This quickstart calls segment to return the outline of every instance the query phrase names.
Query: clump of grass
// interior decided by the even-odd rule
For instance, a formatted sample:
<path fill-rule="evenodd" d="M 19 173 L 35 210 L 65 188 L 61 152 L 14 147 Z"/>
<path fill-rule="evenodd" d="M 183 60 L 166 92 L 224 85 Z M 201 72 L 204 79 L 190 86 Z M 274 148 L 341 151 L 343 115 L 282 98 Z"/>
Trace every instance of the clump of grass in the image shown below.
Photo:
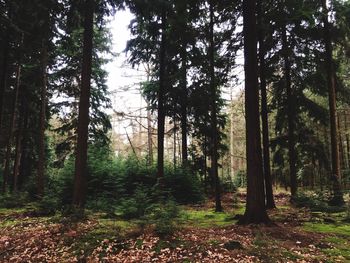
<path fill-rule="evenodd" d="M 337 235 L 350 237 L 350 225 L 348 224 L 339 225 L 335 224 L 314 223 L 308 223 L 305 223 L 303 227 L 305 231 L 322 233 L 331 234 L 335 234 Z"/>
<path fill-rule="evenodd" d="M 234 221 L 233 216 L 233 214 L 223 212 L 219 213 L 212 211 L 187 209 L 183 213 L 181 217 L 182 223 L 185 225 L 190 225 L 205 228 L 216 226 L 225 226 L 232 225 Z"/>

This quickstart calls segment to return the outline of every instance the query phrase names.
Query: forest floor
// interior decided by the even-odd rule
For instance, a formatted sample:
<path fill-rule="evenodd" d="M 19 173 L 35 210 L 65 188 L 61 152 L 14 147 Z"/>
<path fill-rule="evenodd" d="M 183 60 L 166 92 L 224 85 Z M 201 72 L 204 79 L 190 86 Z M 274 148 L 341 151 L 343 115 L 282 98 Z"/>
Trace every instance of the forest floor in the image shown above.
<path fill-rule="evenodd" d="M 132 220 L 127 221 L 116 218 L 108 218 L 105 214 L 89 212 L 86 220 L 75 223 L 65 220 L 59 215 L 48 217 L 39 217 L 32 213 L 30 206 L 20 209 L 0 209 L 0 262 L 159 262 L 350 262 L 350 224 L 343 221 L 346 216 L 345 212 L 337 213 L 312 212 L 308 209 L 292 207 L 288 202 L 289 198 L 286 194 L 278 194 L 276 198 L 278 208 L 269 212 L 271 219 L 275 222 L 275 226 L 259 226 L 255 225 L 243 226 L 237 225 L 236 215 L 244 212 L 243 195 L 238 197 L 238 205 L 232 209 L 233 200 L 231 195 L 224 196 L 223 201 L 225 213 L 213 213 L 213 202 L 209 200 L 203 205 L 182 207 L 181 217 L 178 221 L 178 229 L 172 237 L 160 238 L 155 235 L 151 228 Z"/>

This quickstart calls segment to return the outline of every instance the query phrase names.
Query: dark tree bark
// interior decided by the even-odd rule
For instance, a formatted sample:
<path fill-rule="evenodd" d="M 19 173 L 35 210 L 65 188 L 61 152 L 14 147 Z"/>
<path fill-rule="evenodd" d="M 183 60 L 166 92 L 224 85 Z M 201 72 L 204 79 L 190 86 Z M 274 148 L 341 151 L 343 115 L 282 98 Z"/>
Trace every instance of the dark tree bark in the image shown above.
<path fill-rule="evenodd" d="M 330 25 L 328 19 L 328 13 L 327 2 L 326 0 L 322 0 L 323 13 L 324 31 L 325 57 L 326 56 L 327 81 L 329 102 L 330 120 L 331 149 L 332 163 L 332 175 L 331 179 L 333 183 L 333 197 L 331 203 L 335 205 L 342 205 L 344 202 L 340 181 L 341 175 L 340 168 L 339 151 L 337 133 L 337 128 L 336 93 L 336 79 L 333 62 L 332 51 L 332 43 L 330 29 Z"/>
<path fill-rule="evenodd" d="M 257 0 L 243 0 L 243 23 L 245 70 L 245 104 L 246 126 L 246 146 L 247 168 L 247 196 L 246 209 L 244 215 L 238 222 L 242 224 L 259 223 L 267 223 L 270 221 L 266 211 L 262 164 L 262 157 L 260 131 L 259 96 L 258 73 L 257 46 L 256 2 Z"/>
<path fill-rule="evenodd" d="M 284 64 L 284 69 L 285 85 L 287 97 L 287 108 L 288 130 L 288 145 L 289 167 L 290 176 L 291 198 L 292 201 L 296 197 L 297 191 L 296 158 L 297 160 L 295 145 L 295 125 L 294 121 L 295 117 L 295 100 L 294 93 L 292 88 L 291 73 L 291 64 L 289 54 L 290 53 L 289 48 L 287 34 L 287 29 L 285 24 L 282 30 L 282 44 Z"/>
<path fill-rule="evenodd" d="M 165 88 L 166 78 L 165 76 L 166 72 L 166 39 L 167 17 L 166 10 L 162 10 L 162 30 L 161 35 L 160 58 L 159 82 L 158 101 L 158 132 L 157 137 L 158 145 L 157 168 L 157 173 L 160 187 L 164 186 L 163 185 L 164 171 L 164 143 L 165 121 L 165 107 L 164 103 L 165 97 L 165 92 L 166 86 Z"/>
<path fill-rule="evenodd" d="M 211 124 L 212 128 L 211 135 L 212 135 L 211 142 L 211 165 L 212 175 L 214 180 L 215 194 L 215 212 L 222 212 L 221 197 L 221 193 L 219 177 L 218 172 L 218 135 L 217 112 L 216 100 L 217 94 L 217 89 L 215 81 L 215 76 L 214 53 L 214 10 L 213 1 L 210 1 L 210 9 L 209 42 L 210 40 L 209 49 L 210 75 L 210 80 L 211 102 Z"/>
<path fill-rule="evenodd" d="M 262 0 L 258 0 L 258 26 L 259 58 L 260 66 L 259 64 L 260 78 L 261 100 L 261 112 L 262 126 L 263 148 L 263 168 L 265 184 L 266 204 L 266 208 L 271 209 L 276 208 L 273 195 L 273 191 L 271 175 L 270 161 L 270 157 L 269 144 L 270 146 L 269 137 L 268 116 L 267 93 L 267 86 L 265 72 L 266 67 L 265 60 L 265 55 L 266 53 L 264 39 L 264 26 Z"/>
<path fill-rule="evenodd" d="M 337 116 L 337 124 L 338 134 L 339 150 L 340 156 L 339 154 L 340 164 L 340 169 L 344 169 L 345 167 L 345 156 L 343 144 L 343 141 L 341 129 L 341 121 L 338 113 Z M 341 179 L 340 177 L 340 181 L 342 181 Z"/>
<path fill-rule="evenodd" d="M 77 142 L 75 166 L 74 188 L 73 197 L 73 205 L 78 208 L 84 208 L 86 196 L 87 166 L 88 133 L 90 97 L 91 82 L 92 62 L 93 40 L 93 27 L 94 5 L 94 0 L 85 0 L 84 26 L 83 47 L 83 56 L 81 80 L 81 89 L 79 107 L 77 135 L 78 135 Z"/>
<path fill-rule="evenodd" d="M 182 63 L 181 74 L 181 87 L 182 91 L 181 108 L 181 144 L 182 162 L 182 166 L 186 168 L 188 161 L 188 155 L 187 136 L 188 132 L 187 125 L 188 127 L 187 118 L 187 104 L 188 99 L 187 86 L 187 62 L 186 45 L 186 41 L 183 41 L 182 45 L 181 56 Z"/>
<path fill-rule="evenodd" d="M 173 167 L 175 171 L 176 169 L 177 164 L 176 147 L 177 131 L 176 133 L 177 128 L 176 115 L 174 112 L 173 121 L 173 125 L 174 123 L 173 130 Z"/>
<path fill-rule="evenodd" d="M 23 150 L 22 147 L 23 133 L 24 131 L 23 126 L 23 117 L 24 113 L 23 110 L 24 108 L 22 104 L 20 115 L 16 140 L 15 157 L 13 172 L 13 191 L 16 192 L 18 191 L 18 182 L 20 171 L 21 162 Z M 23 97 L 22 100 L 23 102 Z"/>
<path fill-rule="evenodd" d="M 16 83 L 14 93 L 12 108 L 11 119 L 10 127 L 9 132 L 9 137 L 7 143 L 5 158 L 4 167 L 3 178 L 3 182 L 2 189 L 4 193 L 7 191 L 7 187 L 9 183 L 10 175 L 10 171 L 11 153 L 15 127 L 17 118 L 17 111 L 19 92 L 20 88 L 21 74 L 21 66 L 18 61 L 16 72 Z M 22 34 L 22 38 L 23 40 L 23 36 Z"/>
<path fill-rule="evenodd" d="M 152 121 L 152 117 L 151 112 L 149 108 L 150 108 L 149 102 L 147 102 L 147 123 L 148 147 L 148 164 L 150 167 L 153 163 L 153 132 Z"/>
<path fill-rule="evenodd" d="M 2 124 L 3 110 L 3 106 L 5 90 L 7 85 L 8 69 L 8 65 L 9 45 L 9 34 L 10 29 L 8 27 L 5 32 L 5 34 L 2 41 L 3 44 L 1 48 L 2 50 L 2 57 L 1 55 L 2 60 L 0 64 L 0 131 L 1 133 Z M 11 14 L 11 10 L 9 10 L 9 17 Z M 5 1 L 5 6 L 7 5 L 7 1 Z"/>
<path fill-rule="evenodd" d="M 39 198 L 42 198 L 44 193 L 45 166 L 46 165 L 45 150 L 45 140 L 46 118 L 47 92 L 47 73 L 48 55 L 47 44 L 45 40 L 43 40 L 42 47 L 41 61 L 42 73 L 41 101 L 40 110 L 40 117 L 39 146 L 39 152 L 38 150 L 39 155 L 37 175 L 37 194 Z"/>
<path fill-rule="evenodd" d="M 8 40 L 7 33 L 4 39 L 4 43 L 2 59 L 0 71 L 0 132 L 2 127 L 3 107 L 4 97 L 6 86 L 7 81 L 8 53 L 9 53 L 8 48 L 9 47 L 7 38 Z"/>
<path fill-rule="evenodd" d="M 29 145 L 30 136 L 27 132 L 23 132 L 29 129 L 29 120 L 28 105 L 26 100 L 24 96 L 23 95 L 22 105 L 22 109 L 21 116 L 23 120 L 23 129 L 21 147 L 22 152 L 21 153 L 21 158 L 19 164 L 20 164 L 18 176 L 17 181 L 17 186 L 19 191 L 21 190 L 24 184 L 25 178 L 29 178 L 30 175 L 32 170 L 31 165 L 32 167 L 32 161 L 30 160 Z"/>
<path fill-rule="evenodd" d="M 348 127 L 347 118 L 348 110 L 346 110 L 344 116 L 344 123 L 346 134 L 345 132 L 346 144 L 346 149 L 347 165 L 348 170 L 350 167 L 350 141 Z"/>
<path fill-rule="evenodd" d="M 181 112 L 181 145 L 182 167 L 186 167 L 188 163 L 188 148 L 187 144 L 188 126 L 187 120 L 188 102 L 187 79 L 187 49 L 186 51 L 187 43 L 186 35 L 187 23 L 187 18 L 186 1 L 180 1 L 180 14 L 184 19 L 179 23 L 182 23 L 183 33 L 181 39 L 181 48 L 180 52 L 181 62 L 181 70 L 180 85 L 182 92 L 181 100 L 180 104 Z"/>

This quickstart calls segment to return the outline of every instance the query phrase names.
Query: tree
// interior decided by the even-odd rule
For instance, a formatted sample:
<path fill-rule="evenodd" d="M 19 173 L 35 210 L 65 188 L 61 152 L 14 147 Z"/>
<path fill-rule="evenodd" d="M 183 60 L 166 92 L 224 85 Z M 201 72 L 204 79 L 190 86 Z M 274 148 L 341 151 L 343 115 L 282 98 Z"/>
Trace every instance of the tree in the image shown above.
<path fill-rule="evenodd" d="M 88 136 L 89 114 L 89 106 L 91 82 L 92 55 L 93 47 L 93 22 L 95 5 L 94 0 L 86 0 L 84 5 L 85 13 L 83 14 L 84 20 L 83 58 L 81 80 L 81 92 L 79 106 L 79 115 L 77 132 L 78 136 L 77 141 L 74 184 L 73 205 L 79 208 L 83 208 L 85 204 L 86 183 L 87 169 L 87 158 Z"/>
<path fill-rule="evenodd" d="M 157 142 L 158 146 L 157 165 L 157 170 L 158 178 L 161 188 L 163 183 L 162 181 L 164 176 L 164 145 L 165 111 L 165 107 L 164 102 L 165 98 L 166 82 L 166 52 L 167 38 L 166 40 L 167 20 L 167 12 L 164 6 L 161 11 L 161 37 L 159 61 L 159 76 L 158 99 L 158 125 Z"/>
<path fill-rule="evenodd" d="M 332 43 L 330 31 L 330 27 L 328 19 L 328 13 L 327 2 L 326 0 L 322 0 L 323 15 L 324 31 L 325 55 L 326 59 L 327 77 L 328 97 L 329 101 L 330 121 L 331 148 L 332 164 L 332 178 L 331 178 L 333 186 L 333 198 L 331 201 L 332 204 L 338 205 L 342 205 L 344 202 L 343 195 L 341 191 L 340 176 L 340 162 L 339 157 L 338 132 L 337 122 L 336 101 L 336 78 L 334 70 L 332 55 Z"/>
<path fill-rule="evenodd" d="M 240 220 L 239 223 L 245 224 L 254 223 L 269 223 L 269 218 L 266 211 L 263 178 L 262 164 L 261 141 L 260 137 L 259 104 L 258 74 L 257 53 L 257 36 L 256 13 L 256 0 L 243 0 L 243 24 L 244 46 L 244 55 L 245 61 L 244 65 L 245 71 L 245 102 L 246 124 L 246 145 L 247 167 L 247 190 L 246 209 L 244 215 Z"/>
<path fill-rule="evenodd" d="M 262 126 L 263 148 L 263 168 L 265 184 L 266 202 L 266 207 L 269 209 L 276 208 L 273 195 L 271 174 L 270 159 L 270 146 L 269 137 L 268 116 L 267 93 L 267 86 L 265 73 L 266 69 L 265 58 L 266 53 L 264 39 L 265 29 L 266 25 L 263 17 L 264 15 L 263 2 L 262 0 L 258 0 L 257 10 L 258 14 L 258 26 L 259 58 L 259 74 L 261 94 L 261 114 Z"/>
<path fill-rule="evenodd" d="M 209 62 L 210 68 L 209 73 L 210 71 L 210 93 L 211 99 L 210 103 L 211 121 L 212 134 L 211 141 L 212 144 L 211 149 L 212 150 L 211 157 L 211 168 L 215 186 L 215 212 L 222 212 L 221 198 L 221 194 L 219 177 L 218 172 L 218 134 L 217 115 L 216 92 L 217 94 L 216 88 L 217 89 L 215 81 L 214 49 L 214 4 L 212 0 L 211 0 L 209 8 L 210 12 L 209 37 Z"/>

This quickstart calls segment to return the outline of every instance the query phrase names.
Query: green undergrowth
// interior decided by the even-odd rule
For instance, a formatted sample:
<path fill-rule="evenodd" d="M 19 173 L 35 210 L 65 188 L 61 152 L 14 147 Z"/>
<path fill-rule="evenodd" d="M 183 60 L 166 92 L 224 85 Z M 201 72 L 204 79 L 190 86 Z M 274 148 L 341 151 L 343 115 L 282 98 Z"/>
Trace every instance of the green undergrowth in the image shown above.
<path fill-rule="evenodd" d="M 350 262 L 350 224 L 338 223 L 331 224 L 319 223 L 308 223 L 310 222 L 304 224 L 303 229 L 310 232 L 315 232 L 330 235 L 325 238 L 326 246 L 324 247 L 320 247 L 322 252 L 329 257 L 327 262 Z"/>
<path fill-rule="evenodd" d="M 235 221 L 234 216 L 235 215 L 231 213 L 208 211 L 210 210 L 201 210 L 187 209 L 185 210 L 184 210 L 181 216 L 182 223 L 186 226 L 190 225 L 191 226 L 198 227 L 207 228 L 215 226 L 225 226 L 232 225 Z"/>
<path fill-rule="evenodd" d="M 308 222 L 304 224 L 303 229 L 310 232 L 314 232 L 328 234 L 333 234 L 347 237 L 349 240 L 350 236 L 350 224 L 330 224 L 320 223 Z"/>
<path fill-rule="evenodd" d="M 342 256 L 348 262 L 350 262 L 350 248 L 349 250 L 350 244 L 350 240 L 339 237 L 333 236 L 334 237 L 329 237 L 324 240 L 329 243 L 333 245 L 332 246 L 331 248 L 326 248 L 321 250 L 326 254 L 331 257 L 332 260 L 336 261 L 338 259 L 339 261 L 339 256 Z"/>
<path fill-rule="evenodd" d="M 95 248 L 102 245 L 108 245 L 109 242 L 114 241 L 120 241 L 120 247 L 116 247 L 115 249 L 125 248 L 122 240 L 124 239 L 128 232 L 136 228 L 136 223 L 123 220 L 109 219 L 99 218 L 96 226 L 91 230 L 78 237 L 77 237 L 66 240 L 66 243 L 72 243 L 72 250 L 78 257 L 82 257 L 90 255 Z"/>

